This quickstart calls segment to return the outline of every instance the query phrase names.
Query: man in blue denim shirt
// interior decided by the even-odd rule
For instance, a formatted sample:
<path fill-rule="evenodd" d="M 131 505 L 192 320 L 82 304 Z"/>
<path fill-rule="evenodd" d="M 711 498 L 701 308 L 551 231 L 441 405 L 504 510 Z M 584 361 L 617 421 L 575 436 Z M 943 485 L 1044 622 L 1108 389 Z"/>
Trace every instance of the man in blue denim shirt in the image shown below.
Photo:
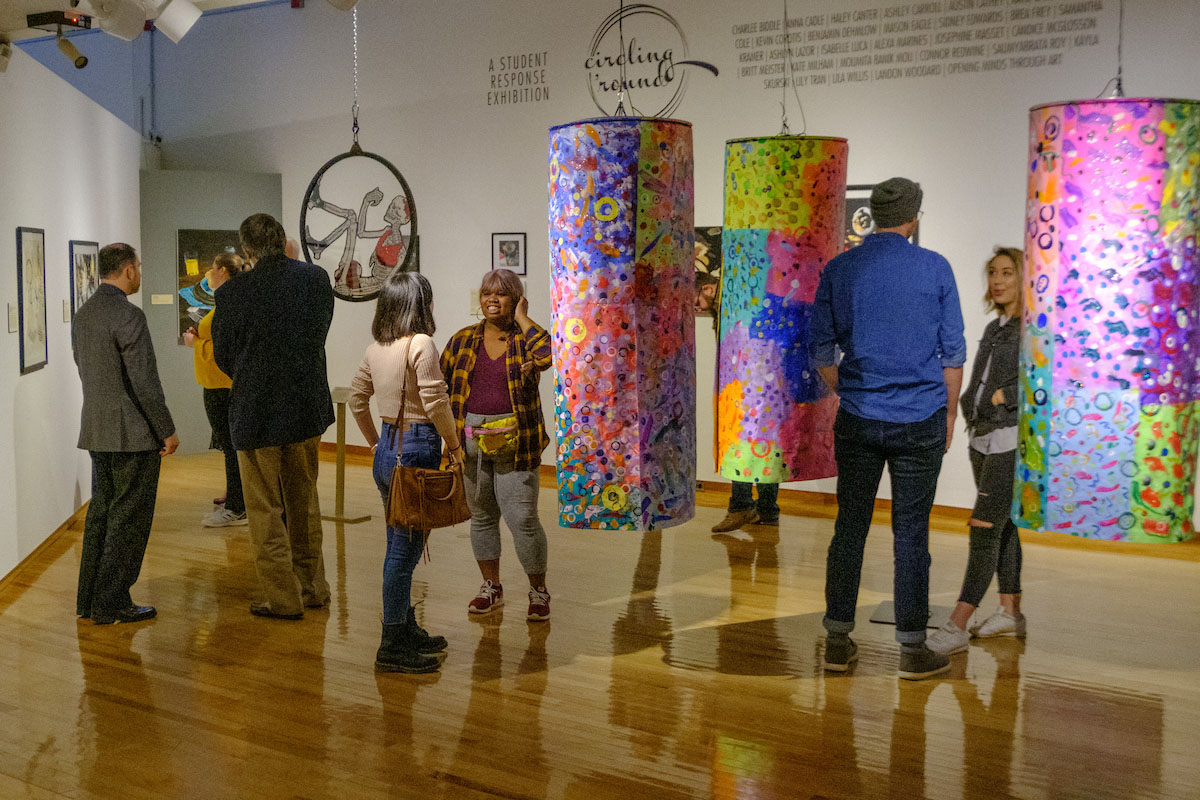
<path fill-rule="evenodd" d="M 961 311 L 953 273 L 945 257 L 909 243 L 918 226 L 922 194 L 915 182 L 894 177 L 874 187 L 870 202 L 877 230 L 859 246 L 832 259 L 821 276 L 813 312 L 811 354 L 824 380 L 841 398 L 835 426 L 835 454 L 838 466 L 838 515 L 827 559 L 825 670 L 844 672 L 857 657 L 857 648 L 848 635 L 853 629 L 864 547 L 883 470 L 886 463 L 891 474 L 895 563 L 894 589 L 898 640 L 901 646 L 900 677 L 917 681 L 949 670 L 948 658 L 925 647 L 928 612 L 928 528 L 941 462 L 952 437 L 966 351 Z M 834 346 L 843 354 L 839 365 Z"/>

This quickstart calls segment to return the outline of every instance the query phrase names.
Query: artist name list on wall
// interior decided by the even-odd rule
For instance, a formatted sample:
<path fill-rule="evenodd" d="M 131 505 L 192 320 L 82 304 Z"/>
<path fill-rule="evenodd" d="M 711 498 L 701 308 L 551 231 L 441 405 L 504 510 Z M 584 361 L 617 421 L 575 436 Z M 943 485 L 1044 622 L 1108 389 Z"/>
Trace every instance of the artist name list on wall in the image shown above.
<path fill-rule="evenodd" d="M 1100 43 L 1099 15 L 1105 11 L 1104 0 L 927 0 L 923 2 L 891 3 L 870 8 L 799 14 L 786 20 L 770 19 L 734 24 L 731 29 L 739 79 L 757 79 L 765 90 L 786 87 L 789 75 L 795 87 L 937 77 L 1059 66 L 1073 49 L 1094 47 Z"/>
<path fill-rule="evenodd" d="M 549 101 L 549 90 L 546 73 L 547 51 L 498 55 L 488 59 L 488 85 L 486 96 L 488 106 L 498 106 Z"/>

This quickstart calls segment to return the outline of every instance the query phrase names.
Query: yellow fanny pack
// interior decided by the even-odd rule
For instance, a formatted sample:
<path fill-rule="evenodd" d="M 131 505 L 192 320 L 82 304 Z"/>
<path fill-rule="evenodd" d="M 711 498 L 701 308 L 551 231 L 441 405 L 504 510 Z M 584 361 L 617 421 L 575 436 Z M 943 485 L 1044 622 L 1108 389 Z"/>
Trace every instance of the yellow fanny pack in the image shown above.
<path fill-rule="evenodd" d="M 510 416 L 473 426 L 466 426 L 464 432 L 466 436 L 475 439 L 481 452 L 493 458 L 506 458 L 514 456 L 517 450 L 518 430 L 516 416 Z"/>

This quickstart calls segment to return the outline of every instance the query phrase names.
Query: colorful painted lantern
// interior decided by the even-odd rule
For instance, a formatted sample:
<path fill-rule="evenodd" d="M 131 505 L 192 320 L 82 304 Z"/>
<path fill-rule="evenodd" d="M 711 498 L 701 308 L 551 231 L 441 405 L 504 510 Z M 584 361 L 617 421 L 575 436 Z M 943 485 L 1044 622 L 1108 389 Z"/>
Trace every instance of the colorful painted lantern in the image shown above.
<path fill-rule="evenodd" d="M 735 481 L 773 483 L 835 476 L 833 425 L 838 402 L 809 360 L 810 317 L 817 287 L 824 265 L 841 250 L 843 235 L 848 144 L 843 138 L 776 136 L 726 142 L 723 248 L 717 377 L 717 461 L 720 474 Z"/>
<path fill-rule="evenodd" d="M 693 158 L 691 124 L 672 120 L 623 117 L 585 120 L 549 130 L 549 245 L 553 290 L 552 336 L 555 355 L 557 451 L 560 522 L 565 527 L 642 530 L 659 529 L 689 521 L 694 514 L 696 421 L 694 303 Z"/>
<path fill-rule="evenodd" d="M 1031 109 L 1020 402 L 1020 447 L 1012 516 L 1019 525 L 1097 539 L 1143 542 L 1181 541 L 1193 538 L 1193 495 L 1197 446 L 1197 369 L 1200 356 L 1196 230 L 1200 209 L 1200 101 L 1114 98 L 1039 106 Z"/>

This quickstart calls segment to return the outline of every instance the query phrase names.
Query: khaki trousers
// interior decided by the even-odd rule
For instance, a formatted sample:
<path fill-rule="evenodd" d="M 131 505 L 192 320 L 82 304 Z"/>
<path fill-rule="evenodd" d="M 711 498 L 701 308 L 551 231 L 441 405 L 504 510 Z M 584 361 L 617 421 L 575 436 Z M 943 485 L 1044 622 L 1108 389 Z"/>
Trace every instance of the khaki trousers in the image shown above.
<path fill-rule="evenodd" d="M 321 607 L 329 602 L 330 592 L 325 576 L 322 548 L 323 533 L 316 485 L 320 436 L 302 442 L 238 452 L 251 540 L 255 553 L 255 566 L 262 597 L 254 603 L 281 614 L 302 614 L 304 607 Z"/>

